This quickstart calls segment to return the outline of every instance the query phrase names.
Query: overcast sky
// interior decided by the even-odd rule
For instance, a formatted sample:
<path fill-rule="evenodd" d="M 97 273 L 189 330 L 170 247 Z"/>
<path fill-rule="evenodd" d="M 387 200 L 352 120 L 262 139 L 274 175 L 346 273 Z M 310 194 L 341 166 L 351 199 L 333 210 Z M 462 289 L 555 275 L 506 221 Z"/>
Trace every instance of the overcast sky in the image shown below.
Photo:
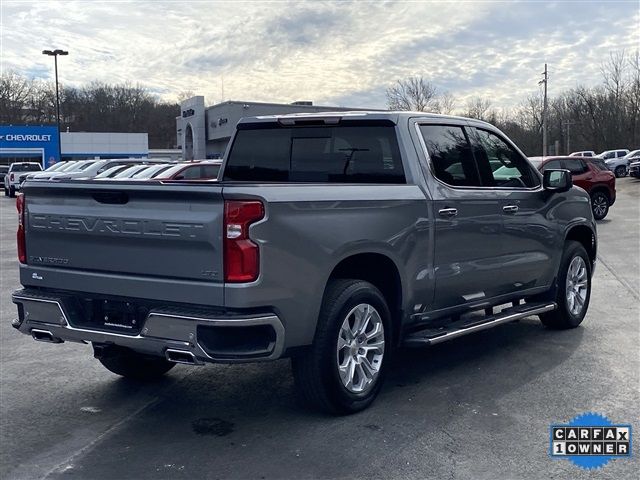
<path fill-rule="evenodd" d="M 2 23 L 1 68 L 40 78 L 52 78 L 52 60 L 40 54 L 43 48 L 62 48 L 70 51 L 70 56 L 61 58 L 59 70 L 61 82 L 77 86 L 93 81 L 139 83 L 166 99 L 173 99 L 183 90 L 205 95 L 207 104 L 219 103 L 224 79 L 224 100 L 282 101 L 311 100 L 318 104 L 361 107 L 386 107 L 385 88 L 400 78 L 420 74 L 433 82 L 440 91 L 451 91 L 462 107 L 467 97 L 488 96 L 496 106 L 512 106 L 536 90 L 545 61 L 549 64 L 551 94 L 580 84 L 593 85 L 600 82 L 600 66 L 614 50 L 636 51 L 640 44 L 640 1 L 475 2 L 291 2 L 131 1 L 1 2 Z"/>

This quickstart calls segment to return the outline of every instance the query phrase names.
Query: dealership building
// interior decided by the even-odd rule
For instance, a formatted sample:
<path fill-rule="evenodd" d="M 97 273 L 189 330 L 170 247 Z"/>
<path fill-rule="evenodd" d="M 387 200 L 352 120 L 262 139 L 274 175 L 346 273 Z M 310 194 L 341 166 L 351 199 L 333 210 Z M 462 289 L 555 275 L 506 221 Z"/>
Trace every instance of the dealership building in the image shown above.
<path fill-rule="evenodd" d="M 238 122 L 242 117 L 268 115 L 278 115 L 294 113 L 311 113 L 335 111 L 342 111 L 365 110 L 361 108 L 349 108 L 330 106 L 314 106 L 310 101 L 296 102 L 289 104 L 267 103 L 239 101 L 228 101 L 205 108 L 204 96 L 195 96 L 181 102 L 181 116 L 176 118 L 177 147 L 182 150 L 182 157 L 186 160 L 222 157 Z"/>
<path fill-rule="evenodd" d="M 148 139 L 147 133 L 70 132 L 60 132 L 60 148 L 57 126 L 27 126 L 23 125 L 11 126 L 0 126 L 0 164 L 7 164 L 17 161 L 40 161 L 45 168 L 60 160 L 74 160 L 100 158 L 116 158 L 145 157 L 149 156 Z"/>

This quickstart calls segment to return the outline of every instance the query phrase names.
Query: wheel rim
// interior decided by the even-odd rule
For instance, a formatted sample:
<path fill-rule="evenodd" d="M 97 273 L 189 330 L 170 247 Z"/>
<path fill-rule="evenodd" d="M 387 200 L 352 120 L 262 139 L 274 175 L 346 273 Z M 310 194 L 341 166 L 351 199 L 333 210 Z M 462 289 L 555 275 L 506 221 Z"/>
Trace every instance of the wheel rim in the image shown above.
<path fill-rule="evenodd" d="M 566 296 L 568 309 L 572 315 L 579 315 L 583 311 L 586 301 L 588 285 L 588 276 L 586 264 L 582 257 L 576 255 L 571 262 L 568 269 L 566 281 Z"/>
<path fill-rule="evenodd" d="M 385 342 L 383 322 L 377 310 L 370 304 L 362 303 L 350 310 L 343 322 L 339 332 L 337 344 L 337 362 L 339 375 L 344 387 L 351 393 L 362 393 L 371 389 L 375 384 L 380 372 L 384 355 Z"/>
<path fill-rule="evenodd" d="M 593 200 L 593 211 L 596 216 L 601 216 L 606 213 L 607 205 L 607 201 L 606 197 L 602 194 L 596 194 Z"/>

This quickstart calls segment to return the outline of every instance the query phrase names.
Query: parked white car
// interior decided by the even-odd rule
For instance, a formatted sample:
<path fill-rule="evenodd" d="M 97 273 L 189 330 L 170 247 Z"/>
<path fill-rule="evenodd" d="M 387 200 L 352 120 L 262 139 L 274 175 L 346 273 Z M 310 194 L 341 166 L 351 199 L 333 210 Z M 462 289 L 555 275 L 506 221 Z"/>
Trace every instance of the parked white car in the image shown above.
<path fill-rule="evenodd" d="M 576 151 L 578 152 L 573 152 L 568 155 L 570 156 L 589 157 L 595 157 L 596 155 L 595 151 Z"/>
<path fill-rule="evenodd" d="M 639 161 L 640 161 L 640 149 L 636 150 L 634 150 L 629 153 L 624 157 L 622 157 L 626 160 L 627 164 L 627 168 L 628 167 L 633 163 Z"/>
<path fill-rule="evenodd" d="M 614 172 L 616 177 L 623 177 L 627 175 L 628 166 L 627 161 L 624 157 L 629 154 L 629 150 L 625 149 L 618 149 L 601 152 L 597 157 L 602 158 L 605 162 L 607 166 L 610 171 Z"/>

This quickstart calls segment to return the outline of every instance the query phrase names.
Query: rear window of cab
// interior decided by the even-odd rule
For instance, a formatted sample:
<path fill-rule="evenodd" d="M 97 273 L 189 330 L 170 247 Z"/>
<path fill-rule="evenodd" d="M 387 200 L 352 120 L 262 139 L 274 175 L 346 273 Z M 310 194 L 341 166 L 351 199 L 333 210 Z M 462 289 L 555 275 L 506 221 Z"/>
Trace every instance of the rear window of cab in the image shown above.
<path fill-rule="evenodd" d="M 406 182 L 394 126 L 390 125 L 326 126 L 282 127 L 275 125 L 267 128 L 245 129 L 238 130 L 229 154 L 223 180 L 232 181 L 323 183 L 369 183 L 402 184 Z"/>

